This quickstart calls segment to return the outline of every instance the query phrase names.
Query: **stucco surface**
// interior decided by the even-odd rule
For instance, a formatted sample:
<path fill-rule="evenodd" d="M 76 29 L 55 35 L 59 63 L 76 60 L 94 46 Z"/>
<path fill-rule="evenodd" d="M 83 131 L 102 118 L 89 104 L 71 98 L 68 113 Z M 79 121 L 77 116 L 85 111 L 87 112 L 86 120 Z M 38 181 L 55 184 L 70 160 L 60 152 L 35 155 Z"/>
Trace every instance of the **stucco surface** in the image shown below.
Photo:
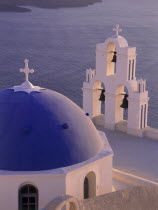
<path fill-rule="evenodd" d="M 158 187 L 152 187 L 147 186 L 143 187 L 137 187 L 126 189 L 127 190 L 118 191 L 100 196 L 90 199 L 80 201 L 80 209 L 83 210 L 157 210 L 158 208 Z"/>

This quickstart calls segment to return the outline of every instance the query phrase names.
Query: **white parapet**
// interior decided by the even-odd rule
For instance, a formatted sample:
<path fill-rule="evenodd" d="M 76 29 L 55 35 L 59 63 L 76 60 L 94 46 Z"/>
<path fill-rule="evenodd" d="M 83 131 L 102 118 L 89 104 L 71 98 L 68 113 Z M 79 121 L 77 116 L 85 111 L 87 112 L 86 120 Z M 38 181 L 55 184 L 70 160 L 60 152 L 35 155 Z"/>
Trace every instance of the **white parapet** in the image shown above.
<path fill-rule="evenodd" d="M 146 91 L 146 80 L 140 79 L 141 80 L 137 80 L 137 86 L 138 84 L 137 88 L 138 92 L 142 93 Z"/>
<path fill-rule="evenodd" d="M 86 82 L 90 82 L 91 80 L 95 75 L 95 68 L 93 71 L 90 67 L 90 69 L 87 69 L 86 72 Z"/>

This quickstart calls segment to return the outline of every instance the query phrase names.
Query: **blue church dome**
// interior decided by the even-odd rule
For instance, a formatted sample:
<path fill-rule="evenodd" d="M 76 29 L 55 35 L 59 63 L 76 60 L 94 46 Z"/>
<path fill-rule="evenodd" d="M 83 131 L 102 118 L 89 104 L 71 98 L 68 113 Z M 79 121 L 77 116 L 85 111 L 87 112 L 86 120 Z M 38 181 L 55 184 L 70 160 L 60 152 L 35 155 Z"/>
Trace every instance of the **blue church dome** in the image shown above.
<path fill-rule="evenodd" d="M 0 170 L 19 171 L 34 171 L 54 169 L 68 166 L 82 162 L 92 157 L 98 153 L 102 146 L 102 141 L 96 129 L 87 115 L 74 103 L 66 97 L 54 91 L 46 89 L 39 92 L 33 92 L 27 93 L 23 91 L 19 92 L 16 92 L 12 89 L 0 90 Z"/>

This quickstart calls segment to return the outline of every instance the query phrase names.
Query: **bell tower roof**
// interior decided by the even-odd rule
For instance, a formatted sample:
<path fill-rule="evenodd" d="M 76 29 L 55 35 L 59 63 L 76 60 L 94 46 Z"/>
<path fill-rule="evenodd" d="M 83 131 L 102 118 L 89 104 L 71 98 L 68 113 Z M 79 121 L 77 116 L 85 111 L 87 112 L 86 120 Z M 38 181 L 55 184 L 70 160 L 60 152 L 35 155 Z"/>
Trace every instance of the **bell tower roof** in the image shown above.
<path fill-rule="evenodd" d="M 113 29 L 113 31 L 116 33 L 111 37 L 110 37 L 105 40 L 105 44 L 108 45 L 110 43 L 114 43 L 117 48 L 128 47 L 128 43 L 126 39 L 118 34 L 121 32 L 122 32 L 122 30 L 119 25 L 118 23 Z"/>

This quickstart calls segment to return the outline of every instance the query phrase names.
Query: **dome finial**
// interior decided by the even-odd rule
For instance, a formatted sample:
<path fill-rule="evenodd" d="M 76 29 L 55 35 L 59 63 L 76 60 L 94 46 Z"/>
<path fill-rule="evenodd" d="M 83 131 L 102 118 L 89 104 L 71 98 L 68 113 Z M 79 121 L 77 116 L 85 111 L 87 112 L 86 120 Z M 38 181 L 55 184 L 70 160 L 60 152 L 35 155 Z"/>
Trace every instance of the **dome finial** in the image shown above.
<path fill-rule="evenodd" d="M 29 81 L 28 78 L 29 73 L 34 73 L 34 70 L 33 69 L 29 69 L 28 65 L 29 61 L 30 60 L 26 59 L 24 60 L 25 66 L 25 67 L 23 70 L 21 67 L 20 72 L 24 72 L 25 74 L 25 81 Z"/>
<path fill-rule="evenodd" d="M 25 92 L 30 93 L 34 91 L 36 92 L 40 92 L 41 89 L 45 89 L 38 86 L 34 86 L 29 82 L 28 77 L 29 73 L 34 73 L 34 70 L 33 69 L 29 69 L 28 65 L 29 61 L 30 60 L 26 59 L 24 60 L 25 66 L 23 70 L 22 68 L 18 71 L 26 73 L 25 74 L 25 82 L 24 82 L 19 86 L 15 86 L 11 88 L 8 89 L 13 89 L 15 93 L 16 92 L 22 91 Z"/>
<path fill-rule="evenodd" d="M 119 25 L 118 23 L 115 27 L 114 29 L 113 27 L 113 31 L 116 32 L 116 37 L 118 37 L 120 32 L 122 32 L 122 30 L 119 26 Z"/>

